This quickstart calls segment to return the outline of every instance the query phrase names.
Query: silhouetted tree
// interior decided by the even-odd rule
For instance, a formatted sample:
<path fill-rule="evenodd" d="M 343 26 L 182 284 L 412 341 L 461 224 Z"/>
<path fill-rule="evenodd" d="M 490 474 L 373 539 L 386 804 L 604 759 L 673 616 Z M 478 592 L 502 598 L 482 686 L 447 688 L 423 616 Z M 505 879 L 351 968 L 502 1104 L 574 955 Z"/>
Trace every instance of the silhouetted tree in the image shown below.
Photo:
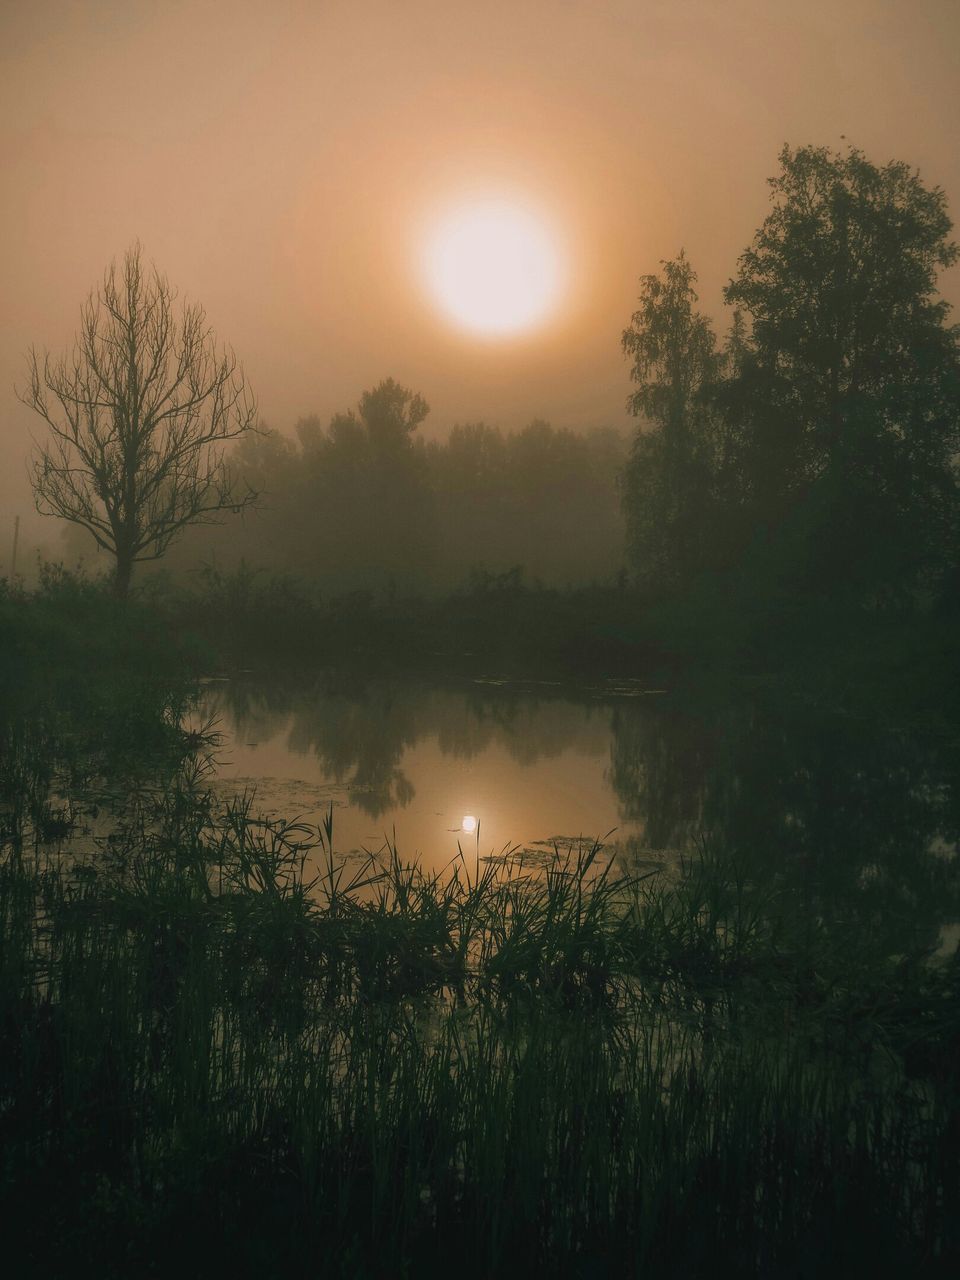
<path fill-rule="evenodd" d="M 627 403 L 633 414 L 645 421 L 637 432 L 623 479 L 623 501 L 627 522 L 628 558 L 639 580 L 661 587 L 679 585 L 703 564 L 705 542 L 710 536 L 711 490 L 717 479 L 717 424 L 711 401 L 721 364 L 710 322 L 697 311 L 696 275 L 682 251 L 675 261 L 664 262 L 661 275 L 642 277 L 639 305 L 621 339 L 624 353 L 633 357 L 631 377 L 638 387 Z"/>
<path fill-rule="evenodd" d="M 304 544 L 316 520 L 316 513 L 307 504 L 294 501 L 300 486 L 302 470 L 300 452 L 290 440 L 278 431 L 265 428 L 262 423 L 257 433 L 250 433 L 240 440 L 232 453 L 230 461 L 242 484 L 259 494 L 256 508 L 242 524 L 223 527 L 218 531 L 224 563 L 229 563 L 228 550 L 248 562 L 262 567 L 268 564 L 275 571 L 290 570 L 290 549 Z"/>
<path fill-rule="evenodd" d="M 388 378 L 361 396 L 356 410 L 334 416 L 325 435 L 302 423 L 299 429 L 305 465 L 303 479 L 322 518 L 315 545 L 321 562 L 326 557 L 341 586 L 411 587 L 427 577 L 435 556 L 436 528 L 434 497 L 429 485 L 423 449 L 415 446 L 413 435 L 430 411 L 424 398 Z"/>
<path fill-rule="evenodd" d="M 624 351 L 634 358 L 632 409 L 645 419 L 623 479 L 629 553 L 637 575 L 664 587 L 686 586 L 701 568 L 739 563 L 754 596 L 771 589 L 875 602 L 912 599 L 917 588 L 949 571 L 960 523 L 957 460 L 960 443 L 960 330 L 947 324 L 948 305 L 937 294 L 937 272 L 957 259 L 943 192 L 928 189 L 906 165 L 894 162 L 878 168 L 853 148 L 842 154 L 812 147 L 781 151 L 781 172 L 771 180 L 773 206 L 724 294 L 737 309 L 727 345 L 718 352 L 709 324 L 696 310 L 695 276 L 683 256 L 643 280 L 639 308 L 623 337 Z"/>
<path fill-rule="evenodd" d="M 727 413 L 738 438 L 739 471 L 757 523 L 776 544 L 795 581 L 836 589 L 859 587 L 878 597 L 908 590 L 941 561 L 956 535 L 957 492 L 955 459 L 960 439 L 960 370 L 957 328 L 947 325 L 948 304 L 937 296 L 937 272 L 957 259 L 943 191 L 926 188 L 905 163 L 872 164 L 855 148 L 839 155 L 821 147 L 781 151 L 781 172 L 771 180 L 773 206 L 725 292 L 726 301 L 741 307 L 750 325 L 737 370 L 726 388 Z"/>
<path fill-rule="evenodd" d="M 617 500 L 617 480 L 626 449 L 621 434 L 601 427 L 582 434 L 535 420 L 518 432 L 505 432 L 481 423 L 454 426 L 447 443 L 430 445 L 428 457 L 443 533 L 439 548 L 440 568 L 448 583 L 461 583 L 475 570 L 500 575 L 521 564 L 528 578 L 563 585 L 607 578 L 616 571 L 623 544 L 623 526 Z"/>
<path fill-rule="evenodd" d="M 298 421 L 295 441 L 264 430 L 239 442 L 231 460 L 242 480 L 262 495 L 256 509 L 241 527 L 194 529 L 177 547 L 173 562 L 181 571 L 202 561 L 228 571 L 244 559 L 249 566 L 304 579 L 332 592 L 449 588 L 464 585 L 474 570 L 499 576 L 522 565 L 527 583 L 578 584 L 613 578 L 623 550 L 623 520 L 618 501 L 618 479 L 627 449 L 622 434 L 602 427 L 581 434 L 536 420 L 516 433 L 480 424 L 455 425 L 446 441 L 423 442 L 418 431 L 427 414 L 423 398 L 389 380 L 362 396 L 356 408 L 325 423 L 314 415 Z"/>
<path fill-rule="evenodd" d="M 135 562 L 161 557 L 173 539 L 190 524 L 216 522 L 225 510 L 238 510 L 255 500 L 251 490 L 239 497 L 222 455 L 221 445 L 253 429 L 257 413 L 233 353 L 218 351 L 201 307 L 194 305 L 174 312 L 175 293 L 161 273 L 145 271 L 139 244 L 128 251 L 120 268 L 112 262 L 98 291 L 83 306 L 80 331 L 71 353 L 57 360 L 31 351 L 28 387 L 20 397 L 48 423 L 53 438 L 36 449 L 32 467 L 36 508 L 81 526 L 115 558 L 115 592 L 121 598 L 127 595 Z"/>
<path fill-rule="evenodd" d="M 408 443 L 413 434 L 429 414 L 429 406 L 423 396 L 403 387 L 391 378 L 382 381 L 372 390 L 363 393 L 358 404 L 359 420 L 365 428 L 371 444 L 376 448 L 384 452 L 401 449 Z"/>

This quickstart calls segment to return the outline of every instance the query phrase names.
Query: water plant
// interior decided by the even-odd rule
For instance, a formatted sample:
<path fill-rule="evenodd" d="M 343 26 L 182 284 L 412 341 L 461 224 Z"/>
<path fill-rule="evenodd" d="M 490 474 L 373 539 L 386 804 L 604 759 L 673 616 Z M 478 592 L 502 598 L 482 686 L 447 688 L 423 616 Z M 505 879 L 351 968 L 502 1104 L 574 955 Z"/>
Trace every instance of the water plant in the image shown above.
<path fill-rule="evenodd" d="M 748 882 L 735 861 L 706 846 L 682 876 L 628 874 L 593 845 L 539 868 L 458 860 L 442 874 L 428 872 L 391 846 L 350 865 L 335 856 L 332 816 L 319 827 L 258 817 L 248 796 L 219 807 L 205 788 L 204 770 L 188 762 L 168 787 L 139 794 L 111 839 L 86 859 L 7 840 L 0 865 L 0 1119 L 4 1237 L 36 1267 L 96 1266 L 103 1275 L 189 1274 L 381 1276 L 439 1274 L 455 1256 L 462 1275 L 592 1275 L 811 1274 L 840 1258 L 883 1274 L 939 1274 L 960 1247 L 956 1138 L 960 1100 L 950 1063 L 960 1041 L 960 966 L 921 967 L 865 949 L 860 966 L 790 922 L 791 904 L 775 885 Z"/>

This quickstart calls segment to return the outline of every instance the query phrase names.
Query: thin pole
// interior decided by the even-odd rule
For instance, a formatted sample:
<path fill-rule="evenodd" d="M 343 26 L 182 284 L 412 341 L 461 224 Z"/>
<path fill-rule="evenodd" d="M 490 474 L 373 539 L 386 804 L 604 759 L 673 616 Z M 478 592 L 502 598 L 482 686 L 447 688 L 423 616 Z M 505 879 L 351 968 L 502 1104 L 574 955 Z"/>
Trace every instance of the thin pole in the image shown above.
<path fill-rule="evenodd" d="M 11 578 L 15 577 L 19 534 L 20 518 L 17 514 L 14 520 L 14 527 L 13 542 L 11 562 Z"/>

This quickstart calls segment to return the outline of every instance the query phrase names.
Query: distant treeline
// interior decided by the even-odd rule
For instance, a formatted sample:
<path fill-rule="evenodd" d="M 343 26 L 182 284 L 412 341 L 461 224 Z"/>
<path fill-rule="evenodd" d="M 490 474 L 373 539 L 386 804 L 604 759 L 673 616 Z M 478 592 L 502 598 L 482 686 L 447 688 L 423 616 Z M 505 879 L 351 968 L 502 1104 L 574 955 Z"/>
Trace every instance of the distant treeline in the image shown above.
<path fill-rule="evenodd" d="M 430 410 L 422 397 L 388 379 L 361 397 L 357 410 L 336 415 L 326 426 L 315 415 L 298 421 L 294 439 L 274 430 L 246 436 L 232 454 L 239 490 L 259 493 L 256 507 L 224 525 L 190 528 L 162 564 L 179 577 L 204 565 L 229 572 L 241 565 L 295 578 L 334 595 L 366 589 L 378 595 L 443 592 L 474 580 L 494 581 L 506 575 L 557 587 L 615 580 L 623 565 L 624 527 L 618 484 L 630 444 L 614 429 L 597 428 L 582 434 L 535 420 L 520 431 L 505 431 L 479 422 L 454 426 L 446 442 L 425 441 L 416 432 Z"/>
<path fill-rule="evenodd" d="M 325 425 L 315 417 L 300 420 L 294 438 L 244 422 L 214 437 L 236 443 L 202 469 L 194 440 L 160 466 L 139 435 L 139 451 L 92 443 L 93 488 L 80 486 L 66 456 L 43 461 L 35 484 L 50 508 L 99 534 L 120 596 L 126 593 L 134 560 L 157 561 L 184 586 L 190 575 L 263 574 L 316 600 L 365 593 L 380 602 L 507 588 L 634 588 L 640 612 L 666 608 L 656 627 L 673 648 L 683 632 L 725 636 L 728 649 L 752 638 L 769 645 L 840 609 L 863 616 L 954 613 L 960 582 L 960 333 L 939 290 L 939 274 L 958 260 L 944 195 L 899 161 L 876 167 L 859 150 L 783 149 L 769 212 L 723 293 L 732 315 L 725 339 L 698 309 L 695 272 L 684 253 L 641 280 L 638 306 L 621 338 L 635 388 L 629 402 L 638 423 L 631 442 L 610 428 L 579 434 L 537 420 L 515 433 L 478 423 L 455 426 L 445 442 L 425 442 L 418 431 L 430 411 L 423 396 L 387 378 Z M 117 458 L 141 458 L 122 486 L 115 481 Z M 39 411 L 49 412 L 37 381 Z"/>

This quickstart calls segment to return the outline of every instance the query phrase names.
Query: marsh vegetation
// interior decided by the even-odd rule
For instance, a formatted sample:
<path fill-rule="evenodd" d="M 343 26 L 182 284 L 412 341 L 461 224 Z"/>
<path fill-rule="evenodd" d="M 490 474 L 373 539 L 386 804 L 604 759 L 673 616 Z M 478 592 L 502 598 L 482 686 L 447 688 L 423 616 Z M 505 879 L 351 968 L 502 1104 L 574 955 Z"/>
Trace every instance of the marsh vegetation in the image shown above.
<path fill-rule="evenodd" d="M 389 843 L 362 859 L 339 856 L 335 811 L 314 822 L 258 814 L 255 797 L 227 799 L 215 785 L 217 741 L 194 727 L 190 656 L 158 641 L 157 618 L 124 607 L 98 636 L 85 680 L 55 679 L 61 663 L 80 671 L 89 634 L 71 620 L 120 607 L 59 580 L 19 609 L 32 620 L 16 681 L 22 700 L 4 719 L 1 896 L 3 1048 L 0 1084 L 6 1238 L 37 1269 L 97 1268 L 99 1274 L 376 1275 L 441 1274 L 455 1253 L 464 1275 L 493 1276 L 524 1266 L 539 1274 L 814 1274 L 842 1263 L 882 1274 L 947 1274 L 958 1249 L 957 1099 L 960 975 L 950 924 L 960 918 L 952 741 L 932 715 L 878 729 L 859 709 L 751 698 L 645 712 L 614 725 L 610 763 L 619 791 L 643 814 L 648 845 L 683 849 L 680 861 L 633 863 L 588 840 L 547 857 L 481 859 L 468 841 L 448 866 L 436 867 Z"/>

